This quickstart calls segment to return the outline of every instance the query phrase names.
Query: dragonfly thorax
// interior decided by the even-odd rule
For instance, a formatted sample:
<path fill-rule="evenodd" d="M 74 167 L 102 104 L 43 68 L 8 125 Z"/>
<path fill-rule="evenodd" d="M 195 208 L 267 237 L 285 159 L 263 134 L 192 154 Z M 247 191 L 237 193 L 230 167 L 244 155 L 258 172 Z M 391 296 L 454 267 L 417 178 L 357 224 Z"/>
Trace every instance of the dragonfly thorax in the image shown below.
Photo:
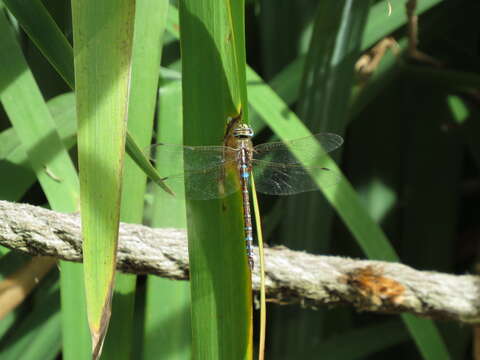
<path fill-rule="evenodd" d="M 249 139 L 253 137 L 254 133 L 252 128 L 245 124 L 241 124 L 233 130 L 233 136 L 238 139 Z"/>

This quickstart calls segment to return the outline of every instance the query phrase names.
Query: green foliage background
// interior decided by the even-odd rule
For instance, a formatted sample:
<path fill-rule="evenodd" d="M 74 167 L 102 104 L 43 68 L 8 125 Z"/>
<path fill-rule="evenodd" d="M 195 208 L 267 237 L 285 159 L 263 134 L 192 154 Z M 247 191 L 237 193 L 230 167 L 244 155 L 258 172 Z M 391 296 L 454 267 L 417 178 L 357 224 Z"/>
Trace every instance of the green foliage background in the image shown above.
<path fill-rule="evenodd" d="M 477 113 L 479 80 L 479 32 L 476 20 L 480 7 L 474 0 L 418 0 L 420 50 L 441 61 L 440 68 L 408 58 L 405 0 L 391 0 L 392 14 L 388 15 L 388 1 L 322 0 L 251 0 L 245 2 L 245 19 L 240 2 L 223 0 L 158 1 L 136 0 L 129 130 L 143 149 L 151 142 L 183 143 L 183 132 L 191 145 L 215 141 L 222 132 L 221 119 L 242 103 L 260 142 L 299 137 L 322 131 L 339 132 L 345 139 L 344 147 L 325 164 L 339 173 L 342 179 L 337 186 L 314 193 L 282 198 L 260 197 L 266 243 L 317 253 L 400 261 L 416 268 L 457 273 L 473 271 L 476 259 L 478 176 L 480 156 Z M 72 26 L 70 3 L 50 0 L 4 1 L 0 6 L 0 199 L 29 203 L 63 211 L 74 211 L 77 199 L 75 99 L 73 95 Z M 243 271 L 243 243 L 228 256 L 230 249 L 214 249 L 217 239 L 210 237 L 206 243 L 221 259 L 206 273 L 204 264 L 212 265 L 199 248 L 190 249 L 197 268 L 192 275 L 200 279 L 191 295 L 188 283 L 155 278 L 118 275 L 111 323 L 102 359 L 240 359 L 252 357 L 249 310 L 245 307 L 248 288 Z M 471 337 L 469 328 L 421 319 L 409 315 L 397 316 L 357 313 L 349 308 L 311 310 L 268 304 L 267 359 L 471 359 Z M 88 359 L 90 348 L 82 292 L 83 283 L 80 267 L 62 263 L 62 280 L 55 267 L 21 306 L 0 321 L 0 355 L 2 359 Z M 154 184 L 144 184 L 144 177 L 130 158 L 126 159 L 121 220 L 159 227 L 207 228 L 219 221 L 213 215 L 216 204 L 189 204 L 173 201 Z M 205 59 L 209 50 L 197 30 L 200 23 L 216 42 L 227 39 L 232 29 L 235 48 L 220 52 L 219 67 L 226 70 L 224 98 L 217 96 L 218 69 Z M 398 42 L 397 53 L 389 49 L 374 72 L 367 78 L 356 75 L 354 65 L 364 52 L 389 35 Z M 224 304 L 213 309 L 228 309 L 229 301 L 237 296 L 236 307 L 212 316 L 212 302 L 204 296 L 211 283 L 225 282 L 238 271 L 240 294 L 228 294 L 224 284 L 211 298 Z M 2 248 L 0 266 L 2 279 L 29 261 L 27 256 Z M 42 169 L 47 162 L 50 171 L 65 180 L 63 189 Z M 234 214 L 221 220 L 227 224 L 237 219 L 238 199 L 230 200 Z M 239 350 L 228 355 L 225 344 L 238 336 Z M 179 23 L 182 27 L 183 68 L 186 75 L 181 82 Z M 237 223 L 228 238 L 238 242 L 243 236 Z M 243 22 L 245 22 L 246 68 L 241 66 L 243 60 Z M 190 105 L 182 111 L 182 86 L 184 99 Z M 232 259 L 240 260 L 222 274 Z M 190 314 L 193 305 L 193 344 Z M 240 67 L 231 66 L 234 56 Z M 257 331 L 254 312 L 254 343 Z M 57 25 L 65 37 L 54 31 Z"/>

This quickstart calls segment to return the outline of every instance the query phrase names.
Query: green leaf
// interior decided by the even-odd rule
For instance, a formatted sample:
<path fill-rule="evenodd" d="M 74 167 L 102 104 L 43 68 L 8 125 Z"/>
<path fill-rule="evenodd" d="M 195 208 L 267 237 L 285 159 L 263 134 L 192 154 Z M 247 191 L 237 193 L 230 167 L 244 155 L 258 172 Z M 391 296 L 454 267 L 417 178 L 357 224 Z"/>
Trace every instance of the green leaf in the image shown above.
<path fill-rule="evenodd" d="M 72 2 L 78 136 L 78 153 L 80 174 L 84 268 L 88 318 L 92 339 L 92 355 L 95 360 L 99 357 L 110 318 L 118 236 L 123 163 L 124 155 L 132 49 L 134 14 L 134 3 L 128 0 L 116 1 L 75 0 Z"/>
<path fill-rule="evenodd" d="M 149 145 L 151 139 L 157 94 L 159 70 L 161 58 L 162 42 L 168 7 L 168 0 L 146 0 L 136 2 L 135 17 L 135 26 L 133 44 L 131 89 L 130 89 L 128 126 L 131 133 L 136 139 L 140 147 L 145 148 Z M 103 359 L 129 359 L 139 355 L 132 356 L 132 342 L 134 333 L 133 324 L 133 315 L 135 295 L 135 288 L 137 277 L 129 274 L 118 273 L 113 301 L 114 311 L 105 344 L 103 354 Z M 131 159 L 127 158 L 125 163 L 121 210 L 121 221 L 129 223 L 142 223 L 146 182 L 146 176 L 138 166 Z"/>
<path fill-rule="evenodd" d="M 187 201 L 187 215 L 191 277 L 193 349 L 193 358 L 204 359 L 252 359 L 252 313 L 250 273 L 247 264 L 243 231 L 241 194 L 237 193 L 224 199 L 204 201 Z M 243 1 L 236 2 L 213 0 L 185 0 L 180 3 L 181 44 L 182 58 L 184 135 L 185 143 L 190 145 L 221 144 L 223 139 L 228 118 L 246 110 L 246 85 L 243 73 L 245 65 L 244 48 L 244 28 Z"/>
<path fill-rule="evenodd" d="M 174 197 L 174 194 L 170 188 L 165 184 L 161 176 L 153 166 L 145 155 L 140 146 L 137 144 L 132 135 L 127 132 L 126 137 L 126 149 L 131 159 L 142 169 L 144 173 L 148 176 L 159 186 L 166 192 Z"/>

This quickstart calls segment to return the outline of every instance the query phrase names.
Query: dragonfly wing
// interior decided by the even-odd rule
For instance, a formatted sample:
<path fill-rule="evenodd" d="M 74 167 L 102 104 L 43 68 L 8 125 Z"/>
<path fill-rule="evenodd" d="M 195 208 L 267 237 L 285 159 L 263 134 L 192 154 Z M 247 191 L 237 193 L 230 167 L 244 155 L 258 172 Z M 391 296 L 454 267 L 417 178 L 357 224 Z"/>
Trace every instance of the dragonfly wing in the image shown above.
<path fill-rule="evenodd" d="M 325 154 L 336 149 L 342 145 L 343 141 L 342 137 L 336 134 L 330 133 L 321 133 L 315 135 L 284 142 L 274 142 L 261 144 L 254 147 L 254 151 L 253 158 L 259 160 L 283 164 L 300 164 L 300 162 L 293 153 L 294 151 L 302 155 L 302 163 L 306 166 L 317 166 Z M 318 145 L 322 146 L 320 149 Z"/>
<path fill-rule="evenodd" d="M 256 190 L 259 192 L 271 195 L 291 195 L 314 190 L 318 190 L 320 185 L 322 188 L 337 184 L 340 179 L 339 175 L 327 168 L 319 167 L 310 167 L 306 168 L 301 165 L 291 164 L 282 164 L 258 160 L 253 160 L 253 173 Z"/>
<path fill-rule="evenodd" d="M 235 158 L 235 149 L 223 146 L 185 146 L 161 143 L 151 146 L 152 159 L 157 165 L 158 170 L 162 174 L 171 174 L 202 170 L 219 166 Z"/>
<path fill-rule="evenodd" d="M 219 198 L 223 198 L 239 190 L 240 184 L 238 176 L 236 172 L 235 162 L 231 161 L 224 164 L 200 170 L 189 171 L 182 174 L 168 176 L 162 180 L 172 189 L 176 196 L 194 200 L 206 200 Z"/>

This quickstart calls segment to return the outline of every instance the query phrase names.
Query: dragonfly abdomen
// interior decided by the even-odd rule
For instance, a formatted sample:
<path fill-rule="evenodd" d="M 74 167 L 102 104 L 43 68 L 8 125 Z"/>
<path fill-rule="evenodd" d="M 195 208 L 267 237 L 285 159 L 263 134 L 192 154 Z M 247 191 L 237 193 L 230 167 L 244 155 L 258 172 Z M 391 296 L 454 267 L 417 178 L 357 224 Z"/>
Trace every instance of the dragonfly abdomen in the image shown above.
<path fill-rule="evenodd" d="M 246 245 L 246 251 L 248 259 L 249 266 L 252 271 L 254 266 L 253 253 L 253 230 L 250 209 L 250 202 L 248 190 L 248 177 L 249 176 L 245 177 L 241 176 L 242 186 L 243 207 L 244 219 L 244 229 Z"/>
<path fill-rule="evenodd" d="M 249 156 L 248 151 L 248 145 L 243 142 L 240 146 L 239 170 L 242 193 L 243 203 L 244 224 L 244 228 L 246 247 L 246 251 L 250 270 L 253 270 L 254 265 L 253 252 L 253 231 L 250 207 L 250 203 L 248 187 L 248 180 L 250 176 Z"/>

